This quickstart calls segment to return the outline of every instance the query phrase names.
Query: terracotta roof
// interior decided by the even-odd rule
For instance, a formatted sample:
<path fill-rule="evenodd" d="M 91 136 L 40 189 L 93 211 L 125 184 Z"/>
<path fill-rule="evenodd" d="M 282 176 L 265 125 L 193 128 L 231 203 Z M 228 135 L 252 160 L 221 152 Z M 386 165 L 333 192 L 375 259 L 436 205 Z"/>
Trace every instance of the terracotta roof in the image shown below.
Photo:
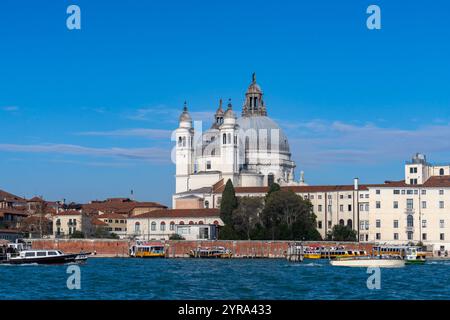
<path fill-rule="evenodd" d="M 125 215 L 114 213 L 105 213 L 107 214 L 102 214 L 97 216 L 98 219 L 127 219 L 127 216 Z"/>
<path fill-rule="evenodd" d="M 282 186 L 280 190 L 290 190 L 297 193 L 308 193 L 321 192 L 344 191 L 352 191 L 355 187 L 352 185 L 319 185 L 317 186 Z M 236 194 L 245 193 L 266 193 L 269 191 L 269 187 L 236 187 L 235 190 Z M 359 185 L 359 190 L 368 190 L 368 185 Z M 215 193 L 223 193 L 224 187 L 215 191 Z"/>
<path fill-rule="evenodd" d="M 28 202 L 43 202 L 45 201 L 41 198 L 36 196 L 30 199 L 26 201 Z"/>
<path fill-rule="evenodd" d="M 72 210 L 68 210 L 70 211 L 65 211 L 59 212 L 54 215 L 59 216 L 77 215 L 81 215 L 82 213 L 78 211 Z"/>
<path fill-rule="evenodd" d="M 100 211 L 106 213 L 115 213 L 130 214 L 133 209 L 138 208 L 146 208 L 144 207 L 153 208 L 159 208 L 163 209 L 168 207 L 156 202 L 142 202 L 130 201 L 126 202 L 114 201 L 105 201 L 103 202 L 95 202 L 88 204 L 82 204 L 83 211 L 90 214 L 97 213 Z"/>
<path fill-rule="evenodd" d="M 218 209 L 167 209 L 165 210 L 157 210 L 145 213 L 129 218 L 128 219 L 152 218 L 161 218 L 172 217 L 176 218 L 193 217 L 219 217 L 220 213 Z"/>
<path fill-rule="evenodd" d="M 91 218 L 91 223 L 92 225 L 101 226 L 107 226 L 108 224 L 102 221 L 97 218 L 93 218 L 92 220 Z"/>
<path fill-rule="evenodd" d="M 3 190 L 0 190 L 0 201 L 4 200 L 5 199 L 9 201 L 15 201 L 22 202 L 26 202 L 26 200 L 25 199 L 10 193 Z"/>
<path fill-rule="evenodd" d="M 414 185 L 410 184 L 406 184 L 404 180 L 398 181 L 387 181 L 383 184 L 371 185 L 371 187 L 378 187 L 382 188 L 383 187 L 390 188 L 394 187 L 403 188 L 416 188 L 420 187 L 429 188 L 443 188 L 450 187 L 450 176 L 448 175 L 446 176 L 433 176 L 428 179 L 424 184 L 418 184 Z"/>

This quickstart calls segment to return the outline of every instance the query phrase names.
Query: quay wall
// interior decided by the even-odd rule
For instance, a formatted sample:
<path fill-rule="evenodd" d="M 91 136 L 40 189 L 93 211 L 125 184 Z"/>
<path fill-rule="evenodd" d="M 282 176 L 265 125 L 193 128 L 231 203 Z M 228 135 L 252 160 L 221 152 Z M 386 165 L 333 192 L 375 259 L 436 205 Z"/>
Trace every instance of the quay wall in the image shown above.
<path fill-rule="evenodd" d="M 231 250 L 235 258 L 282 258 L 291 241 L 238 241 L 228 240 L 206 241 L 180 241 L 171 240 L 159 242 L 165 245 L 167 257 L 176 258 L 187 257 L 187 252 L 200 246 L 204 247 L 221 246 Z M 84 239 L 33 239 L 32 242 L 32 249 L 58 249 L 68 253 L 77 253 L 81 251 L 96 253 L 97 257 L 127 257 L 129 249 L 133 241 L 128 240 Z M 343 245 L 348 249 L 356 249 L 365 250 L 370 253 L 372 249 L 372 244 L 347 242 L 302 242 L 306 246 L 319 246 L 330 247 Z M 158 243 L 158 241 L 152 241 L 152 243 Z"/>

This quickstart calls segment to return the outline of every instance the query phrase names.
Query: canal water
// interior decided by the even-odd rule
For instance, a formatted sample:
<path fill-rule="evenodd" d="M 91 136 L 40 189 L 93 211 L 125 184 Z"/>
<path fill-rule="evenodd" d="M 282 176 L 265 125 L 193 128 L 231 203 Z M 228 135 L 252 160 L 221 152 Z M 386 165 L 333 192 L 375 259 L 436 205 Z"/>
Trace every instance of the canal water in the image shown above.
<path fill-rule="evenodd" d="M 67 273 L 68 266 L 16 266 L 0 265 L 0 299 L 7 299 L 307 299 L 311 300 L 318 299 L 450 299 L 450 261 L 430 261 L 420 266 L 408 266 L 398 269 L 381 269 L 380 280 L 381 289 L 376 289 L 376 282 L 369 280 L 373 289 L 368 289 L 367 282 L 370 275 L 365 268 L 351 268 L 333 267 L 325 260 L 319 261 L 307 260 L 302 263 L 292 263 L 279 259 L 258 259 L 248 260 L 242 259 L 220 260 L 172 259 L 147 260 L 123 258 L 92 258 L 85 264 L 80 266 L 80 289 L 68 289 L 67 280 L 72 274 Z M 72 287 L 77 283 L 69 280 Z"/>

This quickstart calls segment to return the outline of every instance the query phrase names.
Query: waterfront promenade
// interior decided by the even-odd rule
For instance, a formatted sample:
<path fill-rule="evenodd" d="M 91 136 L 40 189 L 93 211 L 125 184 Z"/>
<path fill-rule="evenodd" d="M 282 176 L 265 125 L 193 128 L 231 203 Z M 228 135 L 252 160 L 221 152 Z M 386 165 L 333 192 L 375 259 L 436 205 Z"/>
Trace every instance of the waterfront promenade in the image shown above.
<path fill-rule="evenodd" d="M 288 247 L 292 241 L 256 241 L 228 240 L 206 241 L 184 241 L 169 240 L 167 241 L 151 241 L 157 243 L 165 244 L 168 258 L 185 258 L 190 250 L 194 249 L 200 246 L 204 247 L 221 246 L 231 250 L 234 258 L 284 258 L 284 254 Z M 88 239 L 31 239 L 33 249 L 58 249 L 68 253 L 77 253 L 83 250 L 84 251 L 95 253 L 97 257 L 127 257 L 132 241 L 128 240 Z M 372 249 L 372 244 L 365 243 L 343 242 L 319 242 L 301 242 L 306 246 L 322 246 L 327 247 L 344 246 L 349 249 L 356 249 L 365 250 L 370 253 Z"/>

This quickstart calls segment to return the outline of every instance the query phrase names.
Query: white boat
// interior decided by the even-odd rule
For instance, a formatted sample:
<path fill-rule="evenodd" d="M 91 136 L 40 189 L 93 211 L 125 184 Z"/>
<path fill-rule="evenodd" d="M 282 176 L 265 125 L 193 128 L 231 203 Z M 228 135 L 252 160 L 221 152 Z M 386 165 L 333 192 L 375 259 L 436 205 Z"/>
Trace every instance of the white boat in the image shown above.
<path fill-rule="evenodd" d="M 330 264 L 333 266 L 350 267 L 363 267 L 367 268 L 369 267 L 392 268 L 400 268 L 405 266 L 405 262 L 403 259 L 395 258 L 371 257 L 357 257 L 355 258 L 338 258 L 335 260 L 330 260 Z"/>
<path fill-rule="evenodd" d="M 66 254 L 59 250 L 25 250 L 20 252 L 12 253 L 6 253 L 1 260 L 0 263 L 7 264 L 59 264 L 74 263 L 85 262 L 88 258 L 89 253 L 82 252 L 78 254 Z"/>

